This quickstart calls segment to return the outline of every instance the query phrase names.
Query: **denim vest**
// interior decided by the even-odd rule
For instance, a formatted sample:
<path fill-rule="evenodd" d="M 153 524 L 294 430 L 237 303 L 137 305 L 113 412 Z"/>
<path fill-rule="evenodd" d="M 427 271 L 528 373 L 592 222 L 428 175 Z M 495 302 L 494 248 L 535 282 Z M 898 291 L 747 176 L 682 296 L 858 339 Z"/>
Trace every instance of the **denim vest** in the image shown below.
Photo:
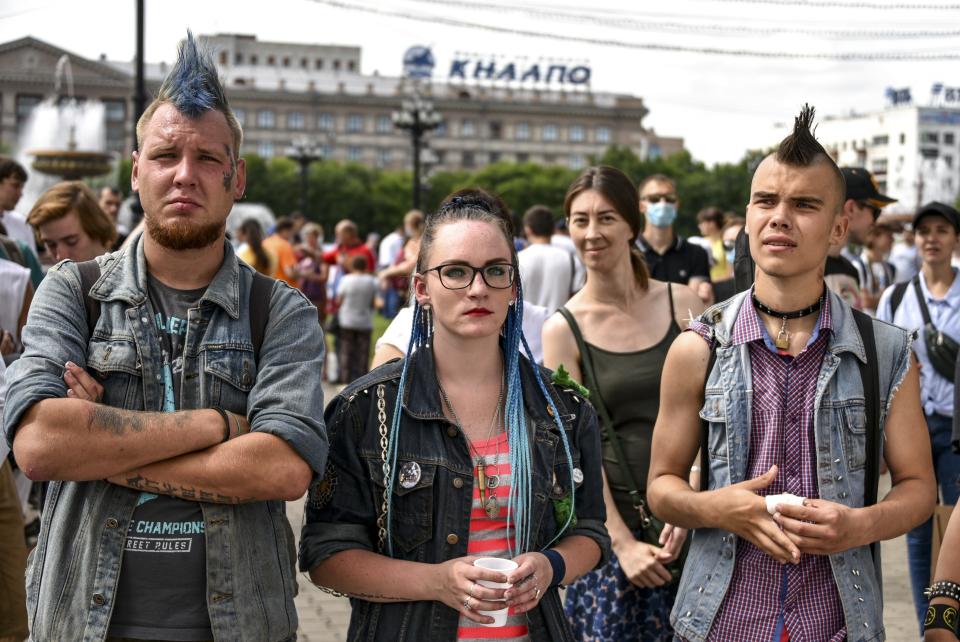
<path fill-rule="evenodd" d="M 220 407 L 248 416 L 252 430 L 273 434 L 285 440 L 316 471 L 323 471 L 328 444 L 321 419 L 323 403 L 319 377 L 323 354 L 322 334 L 316 322 L 316 311 L 302 295 L 280 282 L 273 286 L 270 317 L 257 364 L 254 358 L 247 312 L 252 269 L 240 263 L 227 243 L 224 261 L 196 308 L 189 310 L 183 357 L 181 409 Z M 38 400 L 65 397 L 62 363 L 72 360 L 102 381 L 105 405 L 132 410 L 159 410 L 162 398 L 161 355 L 146 293 L 146 263 L 140 238 L 124 251 L 99 257 L 101 276 L 91 289 L 91 297 L 101 302 L 101 315 L 92 334 L 88 332 L 78 270 L 69 260 L 52 268 L 37 292 L 24 333 L 25 353 L 7 372 L 9 385 L 4 420 L 5 435 L 12 445 L 21 416 Z M 126 531 L 140 492 L 101 481 L 57 482 L 49 485 L 38 544 L 31 554 L 26 583 L 32 641 L 102 641 L 107 633 L 119 577 Z M 229 505 L 200 502 L 205 524 L 207 605 L 215 640 L 267 642 L 295 639 L 297 628 L 294 542 L 282 500 Z"/>
<path fill-rule="evenodd" d="M 865 401 L 858 361 L 866 362 L 865 350 L 850 307 L 831 291 L 830 308 L 833 319 L 833 330 L 817 381 L 814 433 L 816 472 L 819 495 L 823 499 L 853 507 L 863 507 L 866 458 L 866 430 Z M 701 319 L 713 325 L 716 345 L 716 364 L 707 377 L 701 417 L 709 422 L 710 490 L 745 481 L 748 462 L 753 390 L 748 345 L 732 346 L 731 337 L 739 309 L 749 295 L 749 290 L 707 310 Z M 730 584 L 736 561 L 737 536 L 721 529 L 702 528 L 695 530 L 671 618 L 676 634 L 692 642 L 705 641 Z M 869 545 L 830 555 L 832 571 L 841 600 L 849 642 L 865 642 L 885 640 L 879 553 L 874 560 Z M 908 370 L 912 334 L 890 324 L 874 320 L 880 387 L 881 432 L 891 400 Z"/>
<path fill-rule="evenodd" d="M 461 432 L 444 417 L 430 348 L 420 348 L 411 359 L 401 422 L 398 465 L 416 461 L 421 472 L 411 488 L 395 485 L 392 511 L 394 558 L 433 565 L 467 555 L 474 474 L 468 443 Z M 376 389 L 385 386 L 386 421 L 390 421 L 396 402 L 402 361 L 388 363 L 349 385 L 329 405 L 325 414 L 331 437 L 330 463 L 324 479 L 317 479 L 311 488 L 300 543 L 300 567 L 305 573 L 336 553 L 352 549 L 379 550 L 377 525 L 384 489 Z M 576 488 L 576 519 L 564 536 L 585 536 L 595 541 L 601 552 L 600 566 L 609 558 L 609 538 L 604 524 L 606 516 L 602 493 L 600 437 L 596 415 L 590 403 L 572 391 L 551 385 L 548 371 L 541 368 L 541 376 L 562 415 L 574 465 L 583 475 L 572 480 L 557 426 L 537 384 L 529 361 L 521 359 L 521 382 L 532 441 L 534 542 L 531 550 L 539 550 L 552 540 L 563 523 L 558 523 L 555 504 Z M 456 639 L 459 613 L 437 601 L 379 603 L 354 598 L 347 640 L 418 642 Z M 574 642 L 557 589 L 549 588 L 528 616 L 530 640 L 538 641 Z"/>

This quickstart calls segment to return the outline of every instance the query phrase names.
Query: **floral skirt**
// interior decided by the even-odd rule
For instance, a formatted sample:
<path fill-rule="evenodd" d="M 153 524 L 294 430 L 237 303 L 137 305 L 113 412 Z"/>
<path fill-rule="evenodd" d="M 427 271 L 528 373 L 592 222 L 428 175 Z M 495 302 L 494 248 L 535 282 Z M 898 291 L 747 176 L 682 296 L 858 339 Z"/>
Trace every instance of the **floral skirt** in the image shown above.
<path fill-rule="evenodd" d="M 614 554 L 604 567 L 583 576 L 567 588 L 564 609 L 573 630 L 575 639 L 585 642 L 668 642 L 673 640 L 673 631 L 669 621 L 669 615 L 675 600 L 678 582 L 673 582 L 670 586 L 648 589 L 639 587 L 629 582 Z"/>

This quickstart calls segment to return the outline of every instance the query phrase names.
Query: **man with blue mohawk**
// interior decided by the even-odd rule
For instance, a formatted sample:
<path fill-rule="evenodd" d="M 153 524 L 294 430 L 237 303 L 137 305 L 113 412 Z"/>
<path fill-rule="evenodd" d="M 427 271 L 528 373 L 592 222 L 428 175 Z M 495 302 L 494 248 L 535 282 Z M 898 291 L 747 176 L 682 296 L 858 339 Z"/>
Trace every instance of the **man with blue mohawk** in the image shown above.
<path fill-rule="evenodd" d="M 293 287 L 261 276 L 237 259 L 225 236 L 225 219 L 245 188 L 245 164 L 238 154 L 243 132 L 230 109 L 211 58 L 187 32 L 174 67 L 136 126 L 139 151 L 133 154 L 132 187 L 139 192 L 145 215 L 145 231 L 132 239 L 125 250 L 82 263 L 65 261 L 52 268 L 36 295 L 24 334 L 24 355 L 10 371 L 3 429 L 22 470 L 33 480 L 51 480 L 38 544 L 27 575 L 27 599 L 32 641 L 201 640 L 280 641 L 296 639 L 294 548 L 282 501 L 302 497 L 314 473 L 323 473 L 327 455 L 319 374 L 323 360 L 323 339 L 313 306 Z"/>

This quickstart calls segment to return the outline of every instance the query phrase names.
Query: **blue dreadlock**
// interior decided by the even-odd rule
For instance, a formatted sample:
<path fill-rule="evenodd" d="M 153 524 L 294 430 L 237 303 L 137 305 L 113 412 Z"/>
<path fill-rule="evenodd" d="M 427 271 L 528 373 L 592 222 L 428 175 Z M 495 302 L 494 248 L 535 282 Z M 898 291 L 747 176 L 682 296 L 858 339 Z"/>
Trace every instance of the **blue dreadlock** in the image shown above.
<path fill-rule="evenodd" d="M 520 348 L 522 344 L 531 363 L 538 386 L 549 406 L 560 434 L 570 473 L 571 508 L 566 522 L 547 546 L 555 542 L 570 525 L 575 514 L 575 489 L 573 485 L 573 463 L 571 450 L 559 411 L 541 376 L 529 346 L 522 332 L 523 306 L 522 286 L 518 270 L 516 279 L 517 301 L 508 309 L 502 342 L 506 383 L 504 419 L 510 451 L 512 481 L 507 506 L 507 520 L 514 530 L 514 540 L 510 546 L 511 556 L 531 550 L 533 533 L 531 509 L 533 505 L 533 460 L 525 413 L 522 385 L 520 379 Z M 392 533 L 392 502 L 397 468 L 400 421 L 411 355 L 416 350 L 427 346 L 431 336 L 431 325 L 420 303 L 415 303 L 411 336 L 402 370 L 390 429 L 384 475 L 388 496 L 386 516 L 387 526 L 387 554 L 393 556 Z M 474 210 L 499 218 L 486 207 L 473 201 L 457 197 L 454 201 L 443 206 L 432 222 L 434 227 L 444 222 L 458 220 L 452 213 L 458 210 Z M 429 245 L 428 241 L 421 244 L 421 252 Z M 488 220 L 486 216 L 480 215 L 473 219 Z"/>
<path fill-rule="evenodd" d="M 227 99 L 210 52 L 198 44 L 190 30 L 188 30 L 186 39 L 180 43 L 176 62 L 163 82 L 158 94 L 158 100 L 171 103 L 183 114 L 192 118 L 197 118 L 213 108 L 225 112 L 229 110 Z"/>

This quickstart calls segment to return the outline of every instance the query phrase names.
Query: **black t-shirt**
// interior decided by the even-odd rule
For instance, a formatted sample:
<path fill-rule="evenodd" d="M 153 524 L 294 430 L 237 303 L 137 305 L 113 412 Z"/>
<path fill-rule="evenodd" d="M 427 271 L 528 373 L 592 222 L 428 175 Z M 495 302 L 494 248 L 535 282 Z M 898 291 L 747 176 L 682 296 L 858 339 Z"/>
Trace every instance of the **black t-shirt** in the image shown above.
<path fill-rule="evenodd" d="M 206 566 L 204 520 L 200 504 L 166 495 L 142 492 L 127 531 L 120 577 L 109 632 L 110 636 L 178 641 L 213 640 L 206 602 Z M 164 400 L 161 410 L 171 412 L 179 409 L 183 347 L 187 329 L 188 310 L 197 304 L 206 289 L 184 291 L 170 288 L 148 275 L 148 296 L 154 312 L 155 326 L 163 353 Z"/>
<path fill-rule="evenodd" d="M 709 259 L 706 250 L 699 246 L 691 243 L 677 235 L 675 241 L 662 256 L 649 246 L 641 235 L 636 242 L 645 258 L 651 277 L 658 280 L 682 284 L 688 284 L 691 278 L 697 277 L 710 281 Z"/>

